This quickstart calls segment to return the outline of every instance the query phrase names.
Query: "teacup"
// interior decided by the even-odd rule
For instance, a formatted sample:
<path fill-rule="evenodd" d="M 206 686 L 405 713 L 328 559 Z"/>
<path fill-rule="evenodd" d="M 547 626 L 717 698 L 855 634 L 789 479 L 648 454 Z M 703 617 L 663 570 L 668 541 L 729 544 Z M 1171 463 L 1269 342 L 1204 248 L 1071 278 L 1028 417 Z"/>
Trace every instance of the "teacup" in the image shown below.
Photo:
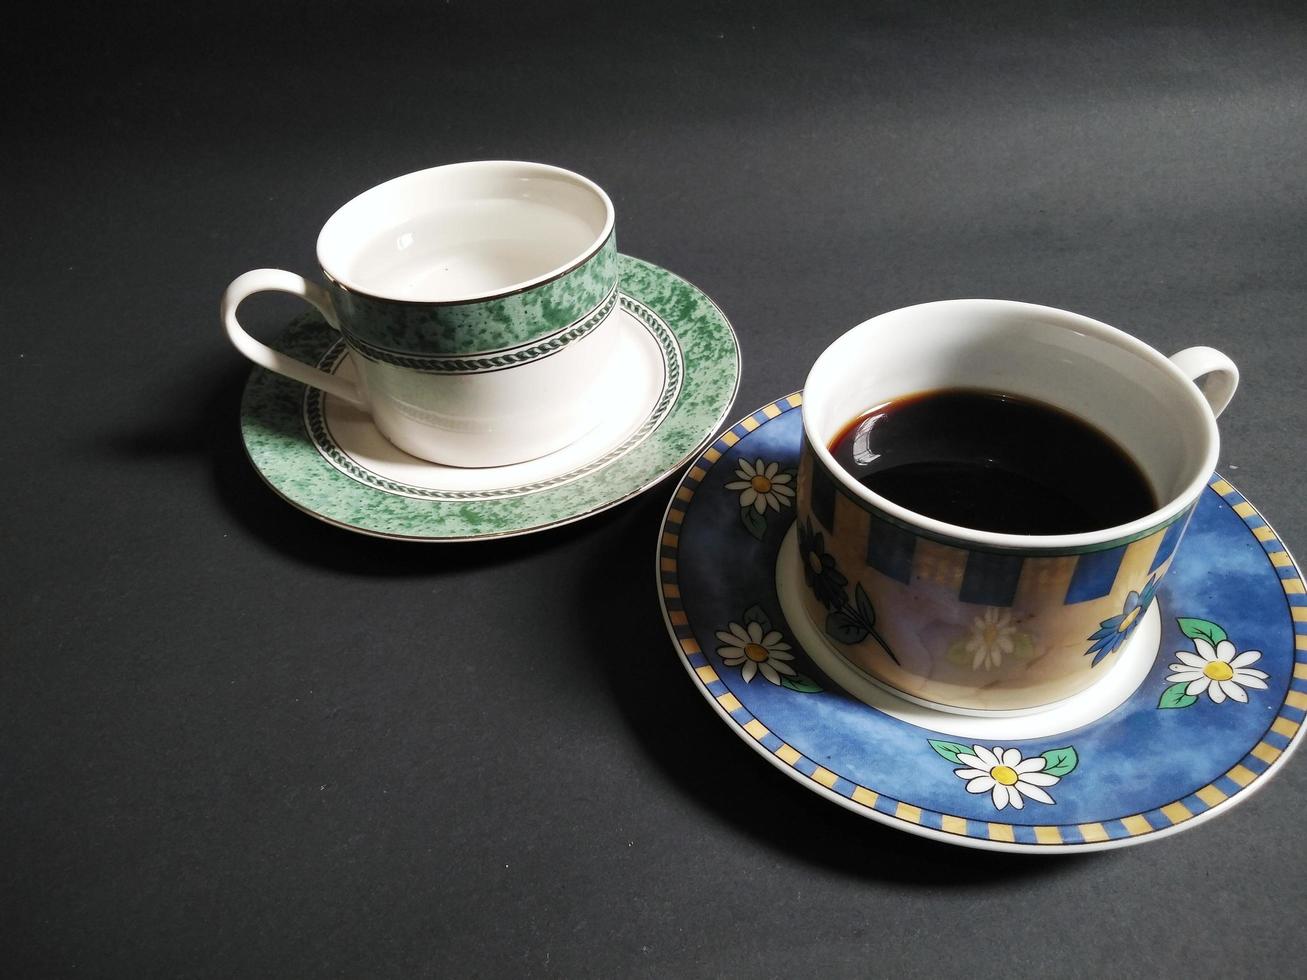
<path fill-rule="evenodd" d="M 876 682 L 918 703 L 962 713 L 1015 713 L 1046 708 L 1089 688 L 1118 663 L 1174 557 L 1191 513 L 1218 460 L 1217 418 L 1234 392 L 1239 373 L 1228 357 L 1210 348 L 1194 347 L 1167 358 L 1138 339 L 1088 317 L 1035 305 L 993 300 L 956 300 L 904 308 L 870 319 L 837 339 L 816 361 L 805 384 L 803 407 L 804 444 L 797 489 L 796 509 L 805 613 L 841 658 Z M 850 421 L 870 407 L 907 394 L 956 387 L 989 389 L 1035 399 L 1087 421 L 1109 436 L 1137 462 L 1161 505 L 1130 523 L 1074 535 L 1030 535 L 996 533 L 948 524 L 911 511 L 868 489 L 835 460 L 828 445 Z"/>
<path fill-rule="evenodd" d="M 613 204 L 602 189 L 584 177 L 556 167 L 527 162 L 483 161 L 436 167 L 392 179 L 357 196 L 333 214 L 318 235 L 317 254 L 327 285 L 276 268 L 248 272 L 232 282 L 223 296 L 221 315 L 232 344 L 256 363 L 345 400 L 369 413 L 379 431 L 396 446 L 417 457 L 456 466 L 479 467 L 509 464 L 548 454 L 576 441 L 602 418 L 595 401 L 612 342 L 606 324 L 619 299 Z M 236 319 L 237 307 L 248 295 L 265 290 L 289 292 L 310 302 L 344 336 L 359 384 L 289 358 L 249 336 Z"/>

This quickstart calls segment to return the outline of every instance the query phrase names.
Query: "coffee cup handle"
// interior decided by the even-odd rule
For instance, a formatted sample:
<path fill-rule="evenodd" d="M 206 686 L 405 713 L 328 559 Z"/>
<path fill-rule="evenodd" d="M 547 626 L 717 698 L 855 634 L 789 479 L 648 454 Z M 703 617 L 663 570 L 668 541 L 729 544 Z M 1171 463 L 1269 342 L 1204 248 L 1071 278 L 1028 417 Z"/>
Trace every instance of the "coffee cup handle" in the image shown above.
<path fill-rule="evenodd" d="M 224 292 L 221 303 L 221 316 L 228 336 L 234 346 L 251 361 L 270 370 L 327 392 L 365 410 L 368 404 L 357 387 L 344 379 L 304 363 L 279 352 L 250 336 L 238 322 L 236 312 L 241 302 L 254 293 L 265 291 L 279 291 L 300 297 L 318 309 L 330 326 L 339 331 L 339 324 L 330 293 L 320 285 L 291 272 L 275 269 L 260 269 L 245 273 L 233 280 Z"/>
<path fill-rule="evenodd" d="M 1214 416 L 1219 417 L 1230 401 L 1239 383 L 1239 372 L 1233 361 L 1224 354 L 1210 347 L 1198 346 L 1181 350 L 1169 358 L 1199 389 L 1209 403 Z"/>

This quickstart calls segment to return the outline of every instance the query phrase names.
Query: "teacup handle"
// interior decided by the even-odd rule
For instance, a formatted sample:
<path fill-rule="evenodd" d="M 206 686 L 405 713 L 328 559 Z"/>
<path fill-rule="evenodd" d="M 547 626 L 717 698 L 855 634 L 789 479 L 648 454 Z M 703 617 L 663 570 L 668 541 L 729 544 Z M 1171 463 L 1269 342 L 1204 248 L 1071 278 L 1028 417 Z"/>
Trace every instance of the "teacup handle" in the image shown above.
<path fill-rule="evenodd" d="M 1199 389 L 1209 403 L 1214 416 L 1219 416 L 1229 403 L 1239 383 L 1239 371 L 1232 360 L 1224 354 L 1210 347 L 1197 346 L 1182 350 L 1172 355 L 1170 359 Z"/>
<path fill-rule="evenodd" d="M 324 391 L 366 410 L 367 402 L 356 386 L 341 378 L 306 364 L 279 352 L 250 336 L 238 322 L 236 312 L 241 302 L 254 293 L 265 291 L 285 292 L 299 297 L 318 309 L 330 326 L 339 331 L 339 324 L 330 293 L 320 285 L 291 272 L 275 269 L 260 269 L 245 273 L 233 280 L 224 292 L 221 303 L 221 316 L 229 338 L 235 347 L 249 359 L 263 367 Z"/>

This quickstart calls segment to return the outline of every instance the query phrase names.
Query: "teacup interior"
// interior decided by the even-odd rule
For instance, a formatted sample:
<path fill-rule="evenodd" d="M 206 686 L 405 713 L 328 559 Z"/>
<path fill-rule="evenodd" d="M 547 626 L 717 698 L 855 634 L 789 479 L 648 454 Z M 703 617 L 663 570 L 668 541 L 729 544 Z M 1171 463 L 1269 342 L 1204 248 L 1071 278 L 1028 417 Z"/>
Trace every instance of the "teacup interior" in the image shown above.
<path fill-rule="evenodd" d="M 862 324 L 831 345 L 814 366 L 805 391 L 805 426 L 826 445 L 856 415 L 889 399 L 918 392 L 954 387 L 985 388 L 1036 399 L 1071 412 L 1108 435 L 1136 461 L 1152 486 L 1160 508 L 1182 495 L 1195 479 L 1209 475 L 1215 452 L 1215 429 L 1195 386 L 1144 343 L 1096 321 L 1048 308 L 993 300 L 961 300 L 926 304 L 889 313 Z M 1098 475 L 1085 471 L 1082 479 L 1093 482 Z"/>
<path fill-rule="evenodd" d="M 325 271 L 345 287 L 374 296 L 410 301 L 455 302 L 475 300 L 521 289 L 566 271 L 600 246 L 612 230 L 612 204 L 598 186 L 568 171 L 539 164 L 491 161 L 446 166 L 409 174 L 373 188 L 343 206 L 325 225 L 318 240 L 318 257 Z"/>

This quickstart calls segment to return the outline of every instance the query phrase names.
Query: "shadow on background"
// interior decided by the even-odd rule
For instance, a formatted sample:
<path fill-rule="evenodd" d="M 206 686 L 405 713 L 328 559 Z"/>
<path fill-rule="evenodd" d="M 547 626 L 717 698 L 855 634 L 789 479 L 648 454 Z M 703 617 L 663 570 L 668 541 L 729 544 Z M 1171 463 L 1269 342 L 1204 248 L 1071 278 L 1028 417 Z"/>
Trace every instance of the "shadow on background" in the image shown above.
<path fill-rule="evenodd" d="M 600 533 L 615 519 L 613 509 L 573 524 L 523 536 L 467 542 L 430 542 L 395 540 L 371 536 L 326 523 L 294 507 L 264 483 L 244 451 L 240 423 L 241 398 L 250 368 L 244 361 L 235 361 L 224 370 L 216 372 L 208 361 L 186 373 L 203 381 L 153 393 L 149 424 L 133 432 L 97 437 L 95 442 L 121 458 L 149 461 L 199 455 L 208 457 L 219 505 L 254 537 L 294 562 L 358 576 L 436 576 L 509 563 Z"/>
<path fill-rule="evenodd" d="M 779 773 L 739 742 L 694 689 L 670 643 L 657 599 L 654 543 L 675 476 L 626 503 L 578 523 L 527 536 L 477 542 L 429 544 L 373 538 L 327 524 L 297 510 L 263 483 L 244 452 L 239 423 L 241 396 L 249 370 L 237 362 L 219 373 L 200 365 L 188 376 L 207 379 L 204 385 L 175 386 L 154 396 L 151 426 L 106 440 L 111 453 L 143 461 L 203 455 L 211 469 L 211 484 L 221 507 L 254 537 L 292 561 L 354 576 L 436 576 L 501 565 L 579 543 L 588 553 L 576 594 L 603 599 L 585 603 L 595 663 L 643 750 L 677 790 L 701 804 L 735 832 L 750 834 L 766 845 L 835 871 L 902 884 L 968 886 L 1056 873 L 1092 858 L 1081 854 L 1050 860 L 955 847 L 896 831 L 830 803 Z M 627 636 L 636 647 L 622 658 L 611 657 L 610 636 Z"/>
<path fill-rule="evenodd" d="M 590 577 L 579 584 L 580 595 L 605 595 L 605 601 L 589 605 L 595 664 L 604 673 L 621 711 L 649 758 L 676 788 L 705 807 L 735 832 L 750 834 L 769 847 L 795 855 L 811 863 L 854 876 L 920 886 L 996 884 L 1028 876 L 1058 874 L 1091 860 L 1110 860 L 1107 855 L 1068 855 L 1052 859 L 951 846 L 890 828 L 837 806 L 781 774 L 741 743 L 694 688 L 670 642 L 657 598 L 653 545 L 672 482 L 645 496 L 619 516 L 627 527 L 609 537 L 608 553 L 588 566 Z M 620 659 L 611 656 L 609 636 L 622 635 L 641 645 Z"/>

